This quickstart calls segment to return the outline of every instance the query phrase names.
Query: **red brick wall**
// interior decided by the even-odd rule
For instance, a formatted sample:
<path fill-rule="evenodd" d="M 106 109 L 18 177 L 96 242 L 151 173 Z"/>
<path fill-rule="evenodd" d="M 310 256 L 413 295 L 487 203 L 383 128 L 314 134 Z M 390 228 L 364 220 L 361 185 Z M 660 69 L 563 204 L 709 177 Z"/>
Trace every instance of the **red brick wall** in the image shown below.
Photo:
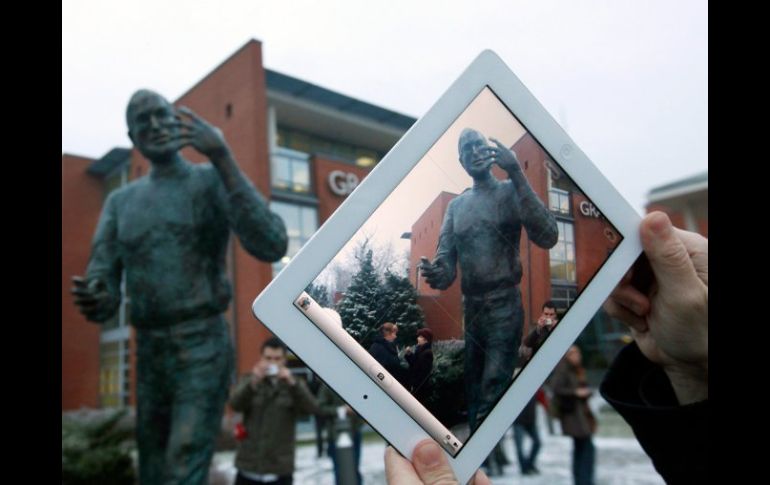
<path fill-rule="evenodd" d="M 90 253 L 91 240 L 96 227 L 104 196 L 103 186 L 99 179 L 87 174 L 86 169 L 94 161 L 88 158 L 64 154 L 62 158 L 62 271 L 61 279 L 62 299 L 62 410 L 68 410 L 83 407 L 96 407 L 98 403 L 100 327 L 96 324 L 89 322 L 79 313 L 70 293 L 72 275 L 84 275 Z"/>
<path fill-rule="evenodd" d="M 447 192 L 441 192 L 411 227 L 409 274 L 410 279 L 420 295 L 434 297 L 446 292 L 451 292 L 456 286 L 459 295 L 460 277 L 459 273 L 456 281 L 444 292 L 430 288 L 422 277 L 417 276 L 417 266 L 420 262 L 420 257 L 425 257 L 432 261 L 435 257 L 440 231 L 448 203 L 458 195 Z"/>
<path fill-rule="evenodd" d="M 464 327 L 460 288 L 459 280 L 445 291 L 436 296 L 419 296 L 417 300 L 418 304 L 423 310 L 425 317 L 426 326 L 432 330 L 434 334 L 434 339 L 438 340 L 457 339 L 462 339 Z"/>
<path fill-rule="evenodd" d="M 581 214 L 581 204 L 589 204 L 588 199 L 583 194 L 572 193 L 573 212 L 575 219 L 574 227 L 577 268 L 577 279 L 578 291 L 582 291 L 609 256 L 609 252 L 620 242 L 620 236 L 604 218 L 598 218 Z"/>
<path fill-rule="evenodd" d="M 698 220 L 698 230 L 700 234 L 707 238 L 708 238 L 708 220 L 705 220 L 702 219 Z"/>

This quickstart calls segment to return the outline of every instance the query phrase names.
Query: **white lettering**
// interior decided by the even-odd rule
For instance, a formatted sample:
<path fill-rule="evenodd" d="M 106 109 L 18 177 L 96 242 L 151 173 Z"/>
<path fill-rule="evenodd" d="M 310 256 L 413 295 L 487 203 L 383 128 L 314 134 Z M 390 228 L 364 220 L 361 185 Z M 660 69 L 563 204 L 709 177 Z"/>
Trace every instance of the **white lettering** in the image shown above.
<path fill-rule="evenodd" d="M 600 218 L 601 214 L 594 205 L 587 201 L 582 201 L 579 205 L 579 210 L 584 216 L 589 217 Z"/>
<path fill-rule="evenodd" d="M 334 170 L 329 173 L 328 180 L 329 186 L 332 192 L 340 196 L 346 196 L 352 192 L 356 188 L 359 183 L 358 177 L 353 173 L 348 173 L 338 170 Z"/>

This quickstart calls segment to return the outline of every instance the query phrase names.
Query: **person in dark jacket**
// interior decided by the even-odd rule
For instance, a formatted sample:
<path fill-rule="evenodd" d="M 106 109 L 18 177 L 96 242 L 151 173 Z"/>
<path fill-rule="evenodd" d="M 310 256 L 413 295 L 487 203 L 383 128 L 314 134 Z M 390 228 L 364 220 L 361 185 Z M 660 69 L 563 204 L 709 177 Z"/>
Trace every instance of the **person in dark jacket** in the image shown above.
<path fill-rule="evenodd" d="M 295 457 L 295 431 L 297 418 L 303 415 L 320 413 L 317 403 L 302 379 L 295 378 L 286 366 L 286 347 L 278 338 L 271 338 L 263 344 L 261 356 L 251 373 L 242 380 L 231 396 L 230 405 L 237 412 L 243 413 L 243 421 L 247 435 L 239 442 L 234 464 L 238 472 L 234 485 L 268 484 L 292 485 Z"/>
<path fill-rule="evenodd" d="M 593 394 L 587 385 L 586 372 L 582 364 L 582 355 L 578 346 L 572 345 L 567 352 L 564 358 L 555 369 L 551 382 L 551 386 L 558 404 L 560 418 L 563 434 L 572 436 L 574 445 L 573 449 L 572 470 L 575 485 L 593 485 L 595 459 L 595 448 L 591 438 L 596 429 L 596 421 L 588 405 L 588 398 Z"/>
<path fill-rule="evenodd" d="M 417 331 L 417 344 L 413 351 L 410 347 L 405 353 L 405 357 L 409 365 L 409 389 L 412 393 L 421 403 L 425 403 L 429 397 L 431 389 L 429 383 L 429 377 L 433 369 L 433 353 L 431 349 L 433 334 L 431 330 L 427 328 L 423 328 Z"/>
<path fill-rule="evenodd" d="M 558 317 L 556 312 L 556 308 L 553 302 L 549 300 L 544 303 L 542 307 L 542 312 L 533 329 L 524 339 L 519 352 L 522 367 L 526 364 L 543 344 L 555 327 L 558 322 Z"/>
<path fill-rule="evenodd" d="M 373 343 L 369 349 L 369 353 L 399 382 L 403 385 L 408 388 L 407 375 L 407 370 L 402 365 L 398 355 L 398 350 L 395 344 L 397 336 L 398 328 L 396 324 L 391 322 L 386 322 L 380 328 L 380 334 L 375 337 Z"/>
<path fill-rule="evenodd" d="M 524 475 L 539 474 L 539 470 L 536 466 L 536 459 L 541 446 L 541 441 L 538 432 L 536 422 L 536 407 L 539 395 L 535 394 L 526 405 L 514 422 L 513 427 L 513 433 L 516 450 L 521 472 Z M 528 454 L 525 453 L 524 446 L 524 434 L 529 435 L 532 441 L 532 445 Z"/>

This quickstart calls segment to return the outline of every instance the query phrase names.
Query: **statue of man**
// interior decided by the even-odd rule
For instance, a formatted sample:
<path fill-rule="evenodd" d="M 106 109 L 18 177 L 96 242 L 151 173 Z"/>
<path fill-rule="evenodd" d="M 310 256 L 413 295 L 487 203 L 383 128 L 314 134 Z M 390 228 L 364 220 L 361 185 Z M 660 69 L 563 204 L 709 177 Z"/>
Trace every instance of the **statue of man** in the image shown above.
<path fill-rule="evenodd" d="M 145 484 L 207 484 L 209 467 L 225 404 L 233 365 L 232 345 L 224 314 L 233 294 L 225 272 L 226 250 L 230 229 L 236 233 L 245 249 L 260 260 L 274 262 L 286 254 L 287 236 L 282 218 L 271 212 L 266 201 L 239 169 L 221 131 L 185 108 L 177 110 L 165 99 L 153 91 L 139 90 L 131 98 L 126 111 L 129 138 L 152 165 L 150 173 L 111 193 L 106 200 L 94 237 L 86 277 L 73 277 L 75 302 L 88 320 L 101 323 L 110 318 L 119 306 L 122 273 L 130 300 L 130 320 L 136 331 L 137 355 L 137 436 L 140 483 Z M 185 160 L 178 151 L 188 145 L 209 158 L 211 163 L 196 165 Z"/>
<path fill-rule="evenodd" d="M 558 241 L 558 229 L 555 219 L 533 191 L 524 175 L 516 155 L 493 137 L 494 146 L 488 144 L 484 136 L 476 130 L 467 128 L 461 133 L 458 144 L 460 162 L 473 181 L 473 186 L 449 202 L 442 225 L 435 259 L 431 262 L 422 257 L 421 271 L 431 288 L 445 290 L 455 281 L 458 261 L 461 272 L 465 334 L 465 382 L 470 430 L 475 430 L 511 381 L 514 371 L 523 328 L 523 311 L 519 286 L 522 275 L 519 248 L 522 226 L 526 229 L 529 239 L 541 248 L 550 249 Z M 501 182 L 491 174 L 491 166 L 495 163 L 508 174 L 509 179 Z"/>

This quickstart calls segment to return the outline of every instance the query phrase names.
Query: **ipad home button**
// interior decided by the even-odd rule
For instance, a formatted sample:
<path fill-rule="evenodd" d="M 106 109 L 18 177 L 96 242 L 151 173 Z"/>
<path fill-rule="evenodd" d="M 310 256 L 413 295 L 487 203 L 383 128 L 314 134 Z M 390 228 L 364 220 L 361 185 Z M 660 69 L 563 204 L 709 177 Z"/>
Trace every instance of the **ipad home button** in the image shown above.
<path fill-rule="evenodd" d="M 381 367 L 375 365 L 375 366 L 370 367 L 370 374 L 373 379 L 380 385 L 384 387 L 390 385 L 390 378 Z"/>

